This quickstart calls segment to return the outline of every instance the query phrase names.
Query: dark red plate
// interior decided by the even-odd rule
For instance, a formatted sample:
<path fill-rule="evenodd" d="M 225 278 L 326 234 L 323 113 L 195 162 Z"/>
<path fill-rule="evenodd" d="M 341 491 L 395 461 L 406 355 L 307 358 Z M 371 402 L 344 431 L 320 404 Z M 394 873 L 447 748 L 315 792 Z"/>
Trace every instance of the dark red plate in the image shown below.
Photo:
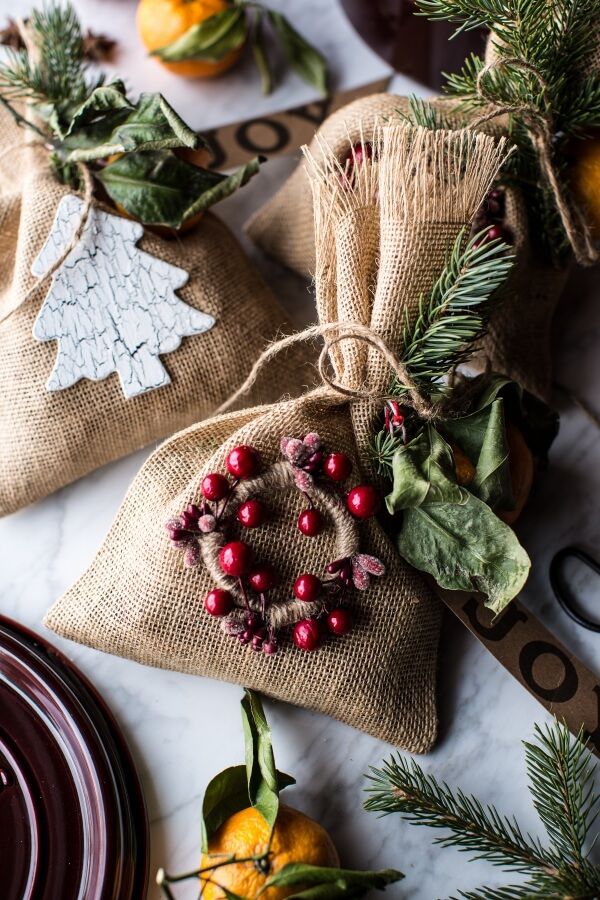
<path fill-rule="evenodd" d="M 11 620 L 0 617 L 0 894 L 4 900 L 141 900 L 146 896 L 148 867 L 148 826 L 144 800 L 132 759 L 114 718 L 94 688 L 66 658 L 45 641 Z"/>

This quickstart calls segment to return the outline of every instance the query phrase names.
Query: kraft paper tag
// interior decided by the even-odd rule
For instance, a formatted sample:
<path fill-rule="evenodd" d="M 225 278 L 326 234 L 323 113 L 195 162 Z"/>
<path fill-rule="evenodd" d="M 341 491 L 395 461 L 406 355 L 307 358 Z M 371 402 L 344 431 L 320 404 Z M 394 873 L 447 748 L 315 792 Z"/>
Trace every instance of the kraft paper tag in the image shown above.
<path fill-rule="evenodd" d="M 436 586 L 436 591 L 443 601 L 469 630 L 504 667 L 514 677 L 553 715 L 564 721 L 575 736 L 584 727 L 592 751 L 600 757 L 600 680 L 575 656 L 567 650 L 541 622 L 516 600 L 512 601 L 501 614 L 495 617 L 478 596 L 458 591 L 447 591 Z"/>
<path fill-rule="evenodd" d="M 256 155 L 281 155 L 294 152 L 304 143 L 309 143 L 318 127 L 330 114 L 356 99 L 376 93 L 385 92 L 391 77 L 386 77 L 343 92 L 336 93 L 321 100 L 283 111 L 208 130 L 202 133 L 209 146 L 212 156 L 207 167 L 217 169 L 229 169 L 243 164 Z"/>

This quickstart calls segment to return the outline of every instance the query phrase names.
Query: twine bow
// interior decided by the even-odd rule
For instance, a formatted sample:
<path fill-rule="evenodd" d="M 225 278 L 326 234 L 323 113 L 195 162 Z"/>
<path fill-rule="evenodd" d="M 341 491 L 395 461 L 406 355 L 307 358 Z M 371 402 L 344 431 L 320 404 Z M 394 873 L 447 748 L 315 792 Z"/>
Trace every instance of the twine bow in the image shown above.
<path fill-rule="evenodd" d="M 531 140 L 537 152 L 541 168 L 551 190 L 566 234 L 578 264 L 585 266 L 594 265 L 600 258 L 600 253 L 593 240 L 589 224 L 580 208 L 572 203 L 566 195 L 553 163 L 552 150 L 554 122 L 550 107 L 550 101 L 548 84 L 536 67 L 520 58 L 510 57 L 492 62 L 484 66 L 478 74 L 476 84 L 478 97 L 495 108 L 471 123 L 469 127 L 473 128 L 507 113 L 516 112 L 521 114 Z M 485 86 L 485 76 L 492 72 L 511 66 L 521 69 L 533 75 L 541 87 L 548 112 L 543 113 L 533 105 L 527 103 L 502 105 L 497 102 Z"/>
<path fill-rule="evenodd" d="M 384 394 L 374 391 L 350 388 L 334 379 L 328 370 L 331 348 L 345 340 L 359 341 L 374 347 L 383 357 L 406 391 L 402 398 L 403 405 L 410 406 L 421 419 L 428 421 L 440 420 L 449 416 L 463 414 L 470 401 L 471 393 L 466 386 L 472 381 L 478 380 L 478 389 L 481 390 L 481 380 L 472 378 L 465 382 L 465 389 L 433 402 L 419 387 L 405 365 L 378 333 L 368 326 L 358 322 L 340 323 L 321 323 L 275 341 L 269 345 L 257 359 L 244 382 L 214 413 L 220 414 L 226 411 L 254 385 L 262 369 L 280 352 L 296 344 L 322 337 L 324 342 L 317 364 L 318 371 L 324 385 L 328 386 L 332 396 L 343 396 L 354 402 L 365 400 L 376 402 L 391 399 L 389 393 Z"/>

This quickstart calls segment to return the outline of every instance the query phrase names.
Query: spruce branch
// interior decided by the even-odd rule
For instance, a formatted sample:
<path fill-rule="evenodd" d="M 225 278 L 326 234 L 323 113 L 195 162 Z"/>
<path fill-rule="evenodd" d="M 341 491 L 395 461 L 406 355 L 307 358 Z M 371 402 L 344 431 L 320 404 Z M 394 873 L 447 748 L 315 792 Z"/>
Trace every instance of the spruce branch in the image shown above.
<path fill-rule="evenodd" d="M 439 382 L 449 370 L 465 361 L 472 351 L 472 343 L 483 336 L 493 307 L 493 295 L 506 278 L 515 258 L 509 253 L 510 247 L 500 240 L 488 242 L 482 239 L 482 234 L 476 235 L 464 246 L 466 231 L 463 227 L 456 239 L 443 270 L 428 296 L 421 296 L 417 318 L 413 323 L 407 316 L 402 339 L 403 349 L 402 360 L 419 386 L 428 391 L 440 391 L 444 388 Z M 395 383 L 391 392 L 401 394 L 406 389 L 399 383 Z"/>
<path fill-rule="evenodd" d="M 542 121 L 552 132 L 551 157 L 556 174 L 568 191 L 566 152 L 570 138 L 583 137 L 600 124 L 600 75 L 589 72 L 589 61 L 598 40 L 598 0 L 416 0 L 421 13 L 434 20 L 446 20 L 458 24 L 458 31 L 483 26 L 492 30 L 496 65 L 485 73 L 482 84 L 477 83 L 485 61 L 475 56 L 468 57 L 460 73 L 446 75 L 445 92 L 459 101 L 460 108 L 471 111 L 488 109 L 490 101 L 500 109 L 511 108 L 509 133 L 519 152 L 508 162 L 507 176 L 521 187 L 530 219 L 530 233 L 534 247 L 552 262 L 562 264 L 571 249 L 553 196 L 548 189 L 530 133 L 531 125 Z"/>
<path fill-rule="evenodd" d="M 425 773 L 415 760 L 408 761 L 397 754 L 384 763 L 381 769 L 371 768 L 370 783 L 366 790 L 371 795 L 364 804 L 366 809 L 387 814 L 400 811 L 402 817 L 413 824 L 446 829 L 449 833 L 433 841 L 443 847 L 454 846 L 463 851 L 473 853 L 475 859 L 486 859 L 493 864 L 514 871 L 524 873 L 554 871 L 553 860 L 549 859 L 537 841 L 523 835 L 516 820 L 501 816 L 493 806 L 484 807 L 475 797 L 464 794 L 461 790 L 452 791 L 446 783 L 439 783 L 434 776 Z"/>
<path fill-rule="evenodd" d="M 589 856 L 592 832 L 599 811 L 600 797 L 594 787 L 595 768 L 582 733 L 573 739 L 564 723 L 555 722 L 544 729 L 535 726 L 534 743 L 524 742 L 527 767 L 534 804 L 549 838 L 549 848 L 528 834 L 524 835 L 516 819 L 503 816 L 492 806 L 483 806 L 479 800 L 438 781 L 433 775 L 426 774 L 416 762 L 394 755 L 379 768 L 371 768 L 365 808 L 387 814 L 397 812 L 413 824 L 443 829 L 448 832 L 434 842 L 444 846 L 454 846 L 507 871 L 518 872 L 527 876 L 527 882 L 499 887 L 487 887 L 458 894 L 464 900 L 524 900 L 528 898 L 546 898 L 550 900 L 593 900 L 600 895 L 600 866 L 592 864 Z"/>
<path fill-rule="evenodd" d="M 524 742 L 531 792 L 535 808 L 543 823 L 557 857 L 568 860 L 584 879 L 588 879 L 594 870 L 590 863 L 584 850 L 588 837 L 600 811 L 600 797 L 594 793 L 593 782 L 595 767 L 588 752 L 582 733 L 576 742 L 571 741 L 567 731 L 553 728 L 542 729 L 536 725 L 535 734 L 538 744 Z"/>

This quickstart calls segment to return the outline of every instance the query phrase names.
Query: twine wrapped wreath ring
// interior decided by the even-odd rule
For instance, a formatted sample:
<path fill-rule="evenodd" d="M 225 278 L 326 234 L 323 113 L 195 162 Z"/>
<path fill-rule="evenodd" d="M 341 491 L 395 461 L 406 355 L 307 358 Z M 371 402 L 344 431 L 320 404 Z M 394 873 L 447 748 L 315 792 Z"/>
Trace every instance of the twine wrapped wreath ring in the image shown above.
<path fill-rule="evenodd" d="M 268 627 L 276 630 L 292 625 L 305 618 L 318 615 L 324 606 L 320 601 L 309 602 L 286 598 L 272 599 L 272 593 L 276 595 L 278 588 L 270 592 L 269 603 L 264 607 L 260 599 L 246 592 L 240 580 L 225 574 L 219 565 L 219 552 L 228 541 L 225 528 L 201 536 L 199 543 L 201 557 L 216 586 L 228 591 L 235 600 L 235 608 L 230 615 L 240 621 L 249 609 L 263 614 Z M 356 521 L 346 508 L 341 498 L 335 493 L 314 482 L 302 490 L 323 514 L 335 532 L 335 559 L 353 558 L 359 551 L 359 533 Z M 293 467 L 288 461 L 281 461 L 272 465 L 260 475 L 240 482 L 235 491 L 236 502 L 242 503 L 248 499 L 257 499 L 292 490 L 298 490 Z"/>

